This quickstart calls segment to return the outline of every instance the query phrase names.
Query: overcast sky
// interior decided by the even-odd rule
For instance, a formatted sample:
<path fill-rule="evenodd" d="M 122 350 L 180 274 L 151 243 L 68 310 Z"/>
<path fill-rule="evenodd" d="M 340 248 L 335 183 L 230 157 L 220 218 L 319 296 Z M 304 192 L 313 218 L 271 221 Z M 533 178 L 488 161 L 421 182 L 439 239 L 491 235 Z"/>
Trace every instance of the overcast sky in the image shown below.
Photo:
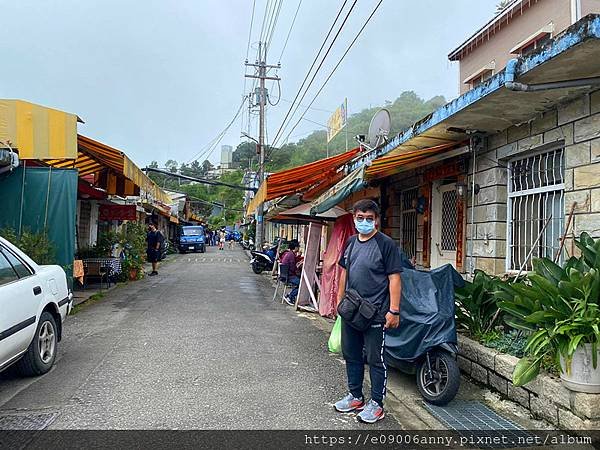
<path fill-rule="evenodd" d="M 163 162 L 171 158 L 183 163 L 192 160 L 233 118 L 242 100 L 244 65 L 254 0 L 0 0 L 2 19 L 0 27 L 0 52 L 3 70 L 0 76 L 0 97 L 21 99 L 78 114 L 85 122 L 78 127 L 80 133 L 125 151 L 141 168 L 154 159 Z M 412 90 L 426 99 L 439 94 L 451 99 L 458 95 L 458 67 L 446 59 L 448 53 L 493 16 L 497 0 L 385 0 L 342 64 L 305 117 L 316 122 L 325 123 L 330 113 L 317 109 L 332 110 L 347 97 L 350 114 L 395 98 L 404 90 Z M 267 111 L 268 137 L 273 138 L 302 81 L 343 0 L 303 0 L 278 72 L 281 78 L 282 102 Z M 310 101 L 376 4 L 377 0 L 359 0 L 304 102 Z M 299 0 L 284 0 L 275 29 L 267 62 L 277 64 Z M 258 42 L 267 0 L 256 0 L 252 43 Z M 236 146 L 240 141 L 240 132 L 247 119 L 247 114 L 231 127 L 221 143 Z M 291 133 L 293 141 L 320 127 L 307 120 Z M 210 158 L 214 163 L 220 159 L 220 144 Z M 254 59 L 256 51 L 250 48 L 250 60 Z"/>

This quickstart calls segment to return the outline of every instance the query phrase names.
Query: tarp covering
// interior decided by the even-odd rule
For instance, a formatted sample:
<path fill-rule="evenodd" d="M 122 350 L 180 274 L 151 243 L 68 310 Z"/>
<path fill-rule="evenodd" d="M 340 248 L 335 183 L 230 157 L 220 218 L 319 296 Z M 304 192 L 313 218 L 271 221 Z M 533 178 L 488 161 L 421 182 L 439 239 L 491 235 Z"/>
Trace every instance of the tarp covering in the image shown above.
<path fill-rule="evenodd" d="M 334 221 L 338 218 L 347 214 L 347 211 L 339 207 L 335 207 L 319 215 L 310 215 L 311 206 L 308 202 L 283 211 L 268 220 L 272 222 L 281 222 L 285 223 L 286 220 L 293 219 L 308 221 Z"/>
<path fill-rule="evenodd" d="M 364 178 L 365 167 L 364 166 L 357 169 L 337 184 L 331 188 L 314 201 L 311 210 L 311 214 L 320 214 L 332 208 L 354 193 L 364 188 L 366 185 Z"/>
<path fill-rule="evenodd" d="M 26 229 L 32 232 L 39 232 L 47 229 L 49 238 L 54 247 L 57 264 L 72 267 L 74 257 L 76 208 L 78 179 L 76 170 L 68 169 L 58 169 L 43 167 L 21 167 L 8 174 L 0 175 L 0 196 L 3 200 L 0 215 L 0 228 L 11 228 L 18 232 Z"/>
<path fill-rule="evenodd" d="M 352 214 L 348 214 L 338 218 L 335 223 L 333 229 L 332 234 L 323 257 L 323 268 L 321 280 L 321 292 L 319 302 L 319 312 L 322 316 L 331 317 L 335 317 L 336 313 L 337 294 L 341 268 L 338 264 L 340 258 L 345 244 L 348 238 L 356 233 Z"/>
<path fill-rule="evenodd" d="M 386 347 L 387 357 L 394 359 L 402 361 L 411 361 L 441 343 L 457 343 L 457 336 L 455 322 L 454 288 L 464 286 L 464 281 L 460 275 L 451 265 L 448 264 L 428 272 L 406 269 L 401 273 L 402 283 L 402 292 L 400 310 L 400 328 L 386 330 Z"/>

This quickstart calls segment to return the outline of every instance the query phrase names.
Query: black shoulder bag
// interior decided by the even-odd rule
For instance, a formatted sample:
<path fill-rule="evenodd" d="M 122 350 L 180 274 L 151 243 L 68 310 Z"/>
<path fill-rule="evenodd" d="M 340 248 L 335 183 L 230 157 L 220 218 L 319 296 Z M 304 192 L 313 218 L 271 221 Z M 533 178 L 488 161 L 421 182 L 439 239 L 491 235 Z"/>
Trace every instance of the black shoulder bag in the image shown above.
<path fill-rule="evenodd" d="M 337 309 L 338 313 L 344 321 L 354 328 L 360 331 L 365 331 L 370 327 L 375 317 L 377 311 L 377 307 L 371 303 L 363 299 L 356 290 L 348 288 L 348 283 L 350 272 L 352 251 L 355 244 L 355 239 L 349 245 L 349 252 L 347 261 L 346 278 L 346 286 L 344 296 L 340 302 Z"/>

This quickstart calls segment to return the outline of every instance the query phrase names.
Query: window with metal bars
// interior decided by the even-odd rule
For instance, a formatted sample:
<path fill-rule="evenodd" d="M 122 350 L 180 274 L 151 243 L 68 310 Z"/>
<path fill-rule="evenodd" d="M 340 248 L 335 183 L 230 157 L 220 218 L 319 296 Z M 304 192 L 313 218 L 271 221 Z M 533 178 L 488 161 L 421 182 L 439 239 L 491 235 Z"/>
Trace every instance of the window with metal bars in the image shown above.
<path fill-rule="evenodd" d="M 532 270 L 532 258 L 546 257 L 553 258 L 558 250 L 564 222 L 564 148 L 558 148 L 553 150 L 518 158 L 509 162 L 507 232 L 507 270 Z"/>
<path fill-rule="evenodd" d="M 417 220 L 416 205 L 418 194 L 418 188 L 412 188 L 401 193 L 401 246 L 406 256 L 412 258 L 416 256 L 417 238 Z"/>

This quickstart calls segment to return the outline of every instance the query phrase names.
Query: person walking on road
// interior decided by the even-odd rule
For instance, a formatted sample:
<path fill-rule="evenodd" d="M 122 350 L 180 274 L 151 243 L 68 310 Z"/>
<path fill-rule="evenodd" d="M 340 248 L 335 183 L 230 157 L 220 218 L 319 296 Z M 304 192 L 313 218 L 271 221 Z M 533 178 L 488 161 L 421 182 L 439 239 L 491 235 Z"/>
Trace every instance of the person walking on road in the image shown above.
<path fill-rule="evenodd" d="M 219 246 L 219 250 L 224 250 L 224 247 L 226 235 L 224 230 L 220 230 L 218 234 Z"/>
<path fill-rule="evenodd" d="M 399 323 L 402 266 L 399 252 L 393 240 L 377 230 L 380 214 L 378 203 L 368 199 L 362 199 L 353 206 L 354 225 L 359 234 L 348 238 L 339 264 L 342 268 L 339 284 L 338 299 L 338 311 L 342 311 L 349 302 L 342 306 L 346 296 L 358 294 L 361 304 L 366 301 L 375 312 L 371 319 L 360 325 L 353 321 L 342 320 L 342 353 L 346 363 L 347 379 L 349 394 L 333 406 L 339 412 L 361 411 L 356 418 L 361 422 L 374 423 L 385 418 L 383 403 L 386 391 L 387 371 L 384 358 L 385 352 L 385 330 L 398 327 Z M 363 396 L 364 361 L 363 347 L 366 351 L 366 360 L 368 364 L 371 386 L 371 399 L 366 403 Z"/>
<path fill-rule="evenodd" d="M 157 229 L 156 224 L 151 222 L 148 227 L 148 231 L 146 239 L 147 243 L 147 259 L 152 265 L 152 271 L 148 276 L 153 276 L 158 275 L 157 269 L 160 256 L 161 233 Z"/>

